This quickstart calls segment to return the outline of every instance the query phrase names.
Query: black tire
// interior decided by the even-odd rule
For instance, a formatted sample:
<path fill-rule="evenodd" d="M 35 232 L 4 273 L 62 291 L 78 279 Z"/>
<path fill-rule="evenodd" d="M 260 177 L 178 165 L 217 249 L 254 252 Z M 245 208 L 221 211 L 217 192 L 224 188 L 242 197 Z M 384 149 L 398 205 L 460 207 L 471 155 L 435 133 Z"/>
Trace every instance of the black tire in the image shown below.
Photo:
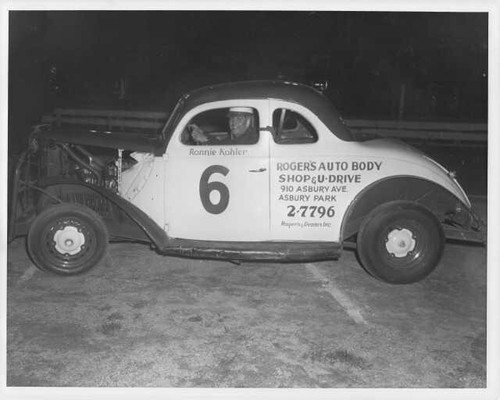
<path fill-rule="evenodd" d="M 105 256 L 107 252 L 109 237 L 106 225 L 99 215 L 87 207 L 78 204 L 64 203 L 47 208 L 37 216 L 31 225 L 28 233 L 27 242 L 28 252 L 34 264 L 41 270 L 54 272 L 63 275 L 75 275 L 88 270 L 100 262 Z"/>
<path fill-rule="evenodd" d="M 404 284 L 416 282 L 428 276 L 436 267 L 439 262 L 443 252 L 445 239 L 442 227 L 435 215 L 428 210 L 416 204 L 409 202 L 395 201 L 381 205 L 370 212 L 363 222 L 357 237 L 357 253 L 362 266 L 374 277 L 389 283 L 398 284 Z"/>

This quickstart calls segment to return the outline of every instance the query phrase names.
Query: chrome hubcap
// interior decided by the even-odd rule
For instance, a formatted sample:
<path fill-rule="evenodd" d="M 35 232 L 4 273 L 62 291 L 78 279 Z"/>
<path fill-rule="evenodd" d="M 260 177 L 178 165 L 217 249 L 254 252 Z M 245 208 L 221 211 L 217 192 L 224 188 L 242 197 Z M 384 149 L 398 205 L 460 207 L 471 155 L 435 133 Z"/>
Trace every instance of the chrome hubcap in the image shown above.
<path fill-rule="evenodd" d="M 410 230 L 398 228 L 391 231 L 387 236 L 385 246 L 388 253 L 395 257 L 400 258 L 405 257 L 411 255 L 416 245 L 416 241 L 414 236 Z"/>
<path fill-rule="evenodd" d="M 73 226 L 67 226 L 62 229 L 58 230 L 54 235 L 54 246 L 57 251 L 62 254 L 67 255 L 75 255 L 81 251 L 85 243 L 85 237 L 83 233 Z"/>

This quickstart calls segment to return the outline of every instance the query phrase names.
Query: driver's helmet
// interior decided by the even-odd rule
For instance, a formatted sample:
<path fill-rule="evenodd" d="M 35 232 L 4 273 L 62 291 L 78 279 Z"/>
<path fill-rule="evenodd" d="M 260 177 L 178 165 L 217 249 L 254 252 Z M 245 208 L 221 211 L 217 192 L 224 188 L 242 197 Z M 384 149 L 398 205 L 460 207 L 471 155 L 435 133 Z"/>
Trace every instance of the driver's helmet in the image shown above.
<path fill-rule="evenodd" d="M 228 115 L 230 116 L 233 114 L 239 114 L 243 113 L 246 114 L 253 115 L 253 109 L 249 107 L 230 107 Z"/>

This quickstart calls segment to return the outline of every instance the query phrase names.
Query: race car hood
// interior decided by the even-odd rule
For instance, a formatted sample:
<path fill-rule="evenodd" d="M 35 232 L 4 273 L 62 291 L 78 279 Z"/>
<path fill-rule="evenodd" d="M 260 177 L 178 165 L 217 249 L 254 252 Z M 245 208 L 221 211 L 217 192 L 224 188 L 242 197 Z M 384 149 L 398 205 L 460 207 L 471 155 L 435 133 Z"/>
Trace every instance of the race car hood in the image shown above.
<path fill-rule="evenodd" d="M 400 161 L 412 167 L 427 170 L 426 176 L 431 180 L 444 187 L 451 192 L 460 200 L 470 208 L 471 204 L 469 199 L 460 185 L 454 177 L 454 175 L 441 165 L 421 151 L 403 142 L 392 139 L 373 139 L 359 144 L 369 155 L 377 154 L 377 158 L 391 159 Z"/>

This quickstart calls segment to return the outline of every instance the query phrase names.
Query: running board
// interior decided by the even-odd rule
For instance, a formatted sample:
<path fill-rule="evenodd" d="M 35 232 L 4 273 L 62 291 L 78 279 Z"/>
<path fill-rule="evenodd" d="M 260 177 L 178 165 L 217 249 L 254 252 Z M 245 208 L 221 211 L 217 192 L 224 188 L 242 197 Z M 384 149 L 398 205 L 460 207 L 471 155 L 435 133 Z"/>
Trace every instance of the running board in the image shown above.
<path fill-rule="evenodd" d="M 160 250 L 161 254 L 184 257 L 226 260 L 253 261 L 294 262 L 334 260 L 339 259 L 342 248 L 339 243 L 331 242 L 227 242 L 205 241 L 197 241 L 182 239 L 169 239 L 168 246 Z"/>

